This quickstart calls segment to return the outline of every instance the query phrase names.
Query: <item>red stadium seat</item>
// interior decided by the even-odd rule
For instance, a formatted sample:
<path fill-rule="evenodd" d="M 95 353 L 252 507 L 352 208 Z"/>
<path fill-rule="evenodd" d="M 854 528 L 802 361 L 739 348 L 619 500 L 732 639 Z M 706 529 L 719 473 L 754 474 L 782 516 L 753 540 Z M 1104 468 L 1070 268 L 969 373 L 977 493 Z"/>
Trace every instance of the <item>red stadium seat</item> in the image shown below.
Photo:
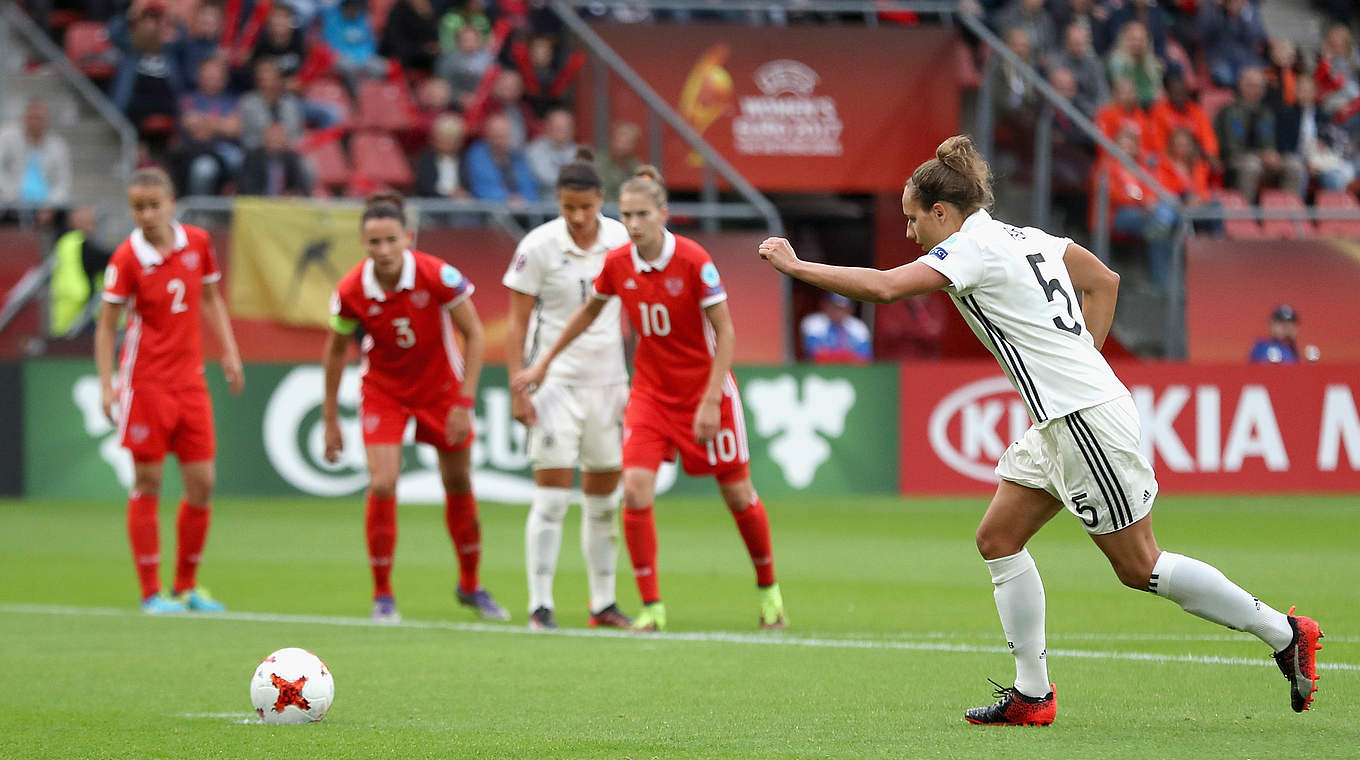
<path fill-rule="evenodd" d="M 1224 88 L 1207 88 L 1200 96 L 1199 101 L 1208 119 L 1212 122 L 1216 115 L 1221 109 L 1235 100 L 1237 96 L 1233 90 Z"/>
<path fill-rule="evenodd" d="M 1314 232 L 1311 220 L 1263 219 L 1261 226 L 1263 235 L 1270 238 L 1289 239 L 1312 236 Z M 1273 209 L 1304 210 L 1304 205 L 1299 197 L 1288 191 L 1276 189 L 1261 189 L 1260 194 L 1260 205 L 1265 209 Z"/>
<path fill-rule="evenodd" d="M 1319 209 L 1347 209 L 1360 213 L 1360 203 L 1355 196 L 1343 191 L 1318 191 L 1314 202 Z M 1340 237 L 1354 239 L 1360 239 L 1360 220 L 1353 221 L 1337 220 L 1319 220 L 1317 224 L 1317 230 L 1319 235 L 1330 237 Z"/>
<path fill-rule="evenodd" d="M 1260 226 L 1255 219 L 1226 219 L 1224 224 L 1226 236 L 1233 239 L 1260 239 L 1264 237 Z M 1217 189 L 1213 196 L 1220 202 L 1225 209 L 1245 209 L 1251 207 L 1245 197 L 1235 190 L 1225 189 Z"/>
<path fill-rule="evenodd" d="M 351 151 L 354 163 L 355 173 L 363 175 L 378 183 L 400 188 L 408 187 L 414 183 L 414 174 L 401 148 L 389 133 L 362 132 L 355 135 L 352 140 Z"/>
<path fill-rule="evenodd" d="M 302 154 L 310 162 L 318 186 L 329 188 L 341 188 L 349 181 L 351 172 L 348 160 L 339 139 L 316 140 L 312 141 L 304 138 Z"/>
<path fill-rule="evenodd" d="M 345 128 L 349 127 L 353 118 L 353 106 L 352 101 L 345 87 L 338 81 L 328 77 L 316 79 L 307 85 L 304 91 L 304 96 L 306 100 L 328 104 L 334 106 L 339 114 L 339 119 L 334 126 Z"/>
<path fill-rule="evenodd" d="M 111 78 L 115 70 L 117 54 L 109 38 L 106 26 L 102 23 L 81 21 L 70 24 L 66 31 L 64 42 L 65 54 L 80 71 L 92 79 L 103 80 Z"/>
<path fill-rule="evenodd" d="M 410 128 L 413 122 L 411 114 L 414 107 L 409 95 L 404 86 L 387 81 L 365 80 L 360 83 L 357 94 L 358 110 L 357 127 L 363 129 L 390 131 L 400 131 Z"/>

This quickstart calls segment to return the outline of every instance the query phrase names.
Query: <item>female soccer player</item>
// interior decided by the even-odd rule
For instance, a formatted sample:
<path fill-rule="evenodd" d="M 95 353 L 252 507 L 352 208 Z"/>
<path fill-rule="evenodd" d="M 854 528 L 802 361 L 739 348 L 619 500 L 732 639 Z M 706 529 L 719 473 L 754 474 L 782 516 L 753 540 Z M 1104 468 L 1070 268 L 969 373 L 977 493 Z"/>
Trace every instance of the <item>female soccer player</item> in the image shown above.
<path fill-rule="evenodd" d="M 1149 461 L 1140 454 L 1140 421 L 1128 392 L 1099 353 L 1111 325 L 1120 279 L 1084 247 L 1034 228 L 1017 228 L 993 219 L 985 209 L 991 205 L 990 170 L 967 136 L 954 136 L 938 146 L 935 158 L 920 165 L 905 186 L 903 201 L 908 237 L 927 252 L 914 262 L 886 271 L 801 262 L 786 239 L 770 237 L 759 246 L 759 255 L 780 271 L 817 286 L 861 300 L 885 303 L 944 288 L 970 326 L 995 357 L 1027 406 L 1034 425 L 1004 453 L 996 469 L 1001 482 L 977 530 L 976 543 L 991 573 L 998 612 L 1017 666 L 1014 687 L 998 687 L 996 704 L 967 710 L 965 718 L 974 724 L 1035 725 L 1052 723 L 1057 706 L 1045 659 L 1045 597 L 1038 571 L 1025 547 L 1029 539 L 1064 507 L 1079 518 L 1124 585 L 1173 600 L 1188 612 L 1233 629 L 1250 632 L 1269 645 L 1290 686 L 1293 710 L 1306 710 L 1316 689 L 1315 651 L 1322 633 L 1314 619 L 1272 610 L 1202 561 L 1158 549 L 1149 515 L 1158 487 Z"/>
<path fill-rule="evenodd" d="M 105 273 L 103 303 L 96 328 L 95 359 L 101 383 L 103 411 L 118 427 L 122 443 L 134 457 L 134 483 L 128 499 L 127 526 L 141 590 L 141 609 L 149 615 L 188 611 L 219 612 L 225 608 L 196 583 L 196 576 L 210 524 L 210 499 L 215 480 L 215 435 L 211 401 L 205 384 L 200 325 L 205 318 L 222 349 L 222 368 L 231 392 L 238 395 L 245 385 L 241 361 L 219 285 L 221 275 L 207 231 L 174 222 L 174 188 L 162 169 L 140 169 L 132 175 L 127 191 L 132 216 L 138 227 L 113 255 Z M 179 460 L 184 491 L 177 518 L 177 560 L 173 597 L 162 594 L 159 579 L 159 530 L 158 503 L 165 453 L 173 452 Z M 116 327 L 125 308 L 131 311 L 116 380 L 113 369 Z"/>
<path fill-rule="evenodd" d="M 325 424 L 325 457 L 337 462 L 343 445 L 338 416 L 337 393 L 350 337 L 360 325 L 364 330 L 360 414 L 370 479 L 366 513 L 366 534 L 374 583 L 373 620 L 395 623 L 400 621 L 390 581 L 396 537 L 396 486 L 400 471 L 403 435 L 409 418 L 416 418 L 415 440 L 435 447 L 446 495 L 445 523 L 459 559 L 459 577 L 455 598 L 486 620 L 509 620 L 509 615 L 478 582 L 480 530 L 470 471 L 470 451 L 474 438 L 471 413 L 483 359 L 483 329 L 472 301 L 473 286 L 457 269 L 435 257 L 409 248 L 413 238 L 405 223 L 403 200 L 394 192 L 370 195 L 361 218 L 361 242 L 369 257 L 341 278 L 331 299 L 331 327 L 324 352 L 325 392 L 322 412 Z M 466 360 L 458 351 L 455 329 L 466 344 Z"/>
<path fill-rule="evenodd" d="M 531 629 L 556 629 L 552 587 L 575 470 L 579 465 L 582 491 L 581 545 L 589 578 L 589 626 L 628 628 L 633 623 L 617 606 L 615 592 L 619 507 L 615 496 L 621 473 L 621 423 L 628 387 L 617 300 L 606 303 L 604 319 L 598 320 L 554 363 L 552 371 L 532 397 L 523 392 L 512 394 L 513 417 L 530 428 L 529 450 L 536 486 L 526 526 L 525 543 Z M 575 310 L 590 298 L 590 284 L 600 271 L 607 252 L 629 242 L 624 225 L 600 215 L 604 189 L 589 150 L 584 148 L 560 170 L 556 186 L 560 216 L 532 230 L 522 239 L 502 282 L 510 291 L 508 367 L 513 376 L 540 347 L 551 345 Z"/>
<path fill-rule="evenodd" d="M 706 251 L 694 241 L 671 234 L 666 228 L 667 195 L 656 168 L 643 166 L 621 187 L 620 214 L 632 243 L 610 251 L 594 284 L 594 294 L 572 316 L 551 348 L 532 366 L 512 378 L 512 391 L 522 392 L 541 383 L 554 359 L 604 312 L 606 303 L 617 295 L 639 339 L 635 360 L 635 375 L 626 410 L 623 435 L 624 533 L 644 607 L 632 628 L 637 631 L 658 631 L 667 625 L 657 578 L 657 541 L 653 512 L 656 472 L 663 460 L 671 459 L 678 450 L 685 471 L 691 475 L 713 475 L 743 537 L 757 574 L 760 628 L 784 628 L 783 602 L 775 577 L 767 514 L 749 479 L 749 460 L 741 401 L 735 379 L 730 373 L 735 337 L 720 276 Z"/>

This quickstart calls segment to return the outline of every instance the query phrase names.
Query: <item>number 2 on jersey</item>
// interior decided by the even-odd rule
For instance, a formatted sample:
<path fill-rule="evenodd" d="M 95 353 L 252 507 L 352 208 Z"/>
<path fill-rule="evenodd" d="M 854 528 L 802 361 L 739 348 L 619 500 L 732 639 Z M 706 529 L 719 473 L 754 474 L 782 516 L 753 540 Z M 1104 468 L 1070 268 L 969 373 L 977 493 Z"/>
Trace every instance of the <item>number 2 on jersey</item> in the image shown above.
<path fill-rule="evenodd" d="M 1045 261 L 1043 255 L 1037 253 L 1026 256 L 1033 270 L 1038 281 L 1043 288 L 1048 301 L 1053 302 L 1055 292 L 1062 295 L 1066 303 L 1067 313 L 1074 323 L 1069 326 L 1063 323 L 1060 317 L 1054 316 L 1053 322 L 1057 328 L 1079 336 L 1082 332 L 1080 323 L 1076 321 L 1073 311 L 1073 299 L 1062 287 L 1058 279 L 1054 278 L 1046 280 L 1038 265 Z"/>
<path fill-rule="evenodd" d="M 641 330 L 644 337 L 649 337 L 654 335 L 659 337 L 668 335 L 671 331 L 671 322 L 666 304 L 651 304 L 639 302 L 638 306 L 640 313 Z"/>
<path fill-rule="evenodd" d="M 181 279 L 175 278 L 168 281 L 167 286 L 167 290 L 172 296 L 171 313 L 180 313 L 188 311 L 188 307 L 184 302 L 186 287 L 185 283 Z"/>

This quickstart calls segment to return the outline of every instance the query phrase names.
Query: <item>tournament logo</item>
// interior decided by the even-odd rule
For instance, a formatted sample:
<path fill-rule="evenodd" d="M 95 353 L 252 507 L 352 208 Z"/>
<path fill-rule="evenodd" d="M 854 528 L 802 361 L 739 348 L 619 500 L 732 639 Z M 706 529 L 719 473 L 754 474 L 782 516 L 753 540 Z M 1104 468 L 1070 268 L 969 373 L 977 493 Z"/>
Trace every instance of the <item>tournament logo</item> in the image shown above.
<path fill-rule="evenodd" d="M 678 296 L 684 291 L 684 281 L 682 278 L 675 277 L 664 280 L 664 285 L 668 293 L 674 297 Z"/>
<path fill-rule="evenodd" d="M 716 267 L 712 262 L 706 262 L 701 270 L 700 277 L 702 282 L 710 288 L 716 287 L 720 281 L 720 276 Z"/>
<path fill-rule="evenodd" d="M 458 269 L 445 263 L 441 268 L 440 273 L 441 282 L 446 286 L 452 288 L 456 288 L 463 280 L 463 276 Z"/>
<path fill-rule="evenodd" d="M 843 153 L 841 138 L 844 126 L 839 117 L 836 102 L 832 97 L 813 95 L 820 78 L 812 68 L 798 61 L 779 59 L 762 64 L 754 73 L 754 80 L 762 95 L 740 97 L 738 114 L 732 124 L 734 144 L 738 153 L 749 155 L 837 156 Z"/>
<path fill-rule="evenodd" d="M 943 260 L 947 257 L 948 253 L 943 247 L 937 246 L 930 251 L 930 255 L 942 260 Z"/>

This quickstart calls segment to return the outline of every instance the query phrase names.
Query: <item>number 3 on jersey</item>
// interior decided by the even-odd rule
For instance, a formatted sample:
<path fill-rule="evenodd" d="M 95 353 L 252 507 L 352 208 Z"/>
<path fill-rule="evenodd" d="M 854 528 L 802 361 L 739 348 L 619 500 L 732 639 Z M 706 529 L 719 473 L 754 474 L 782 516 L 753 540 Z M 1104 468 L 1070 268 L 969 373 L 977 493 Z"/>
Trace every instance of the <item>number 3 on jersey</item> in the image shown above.
<path fill-rule="evenodd" d="M 638 306 L 640 314 L 641 331 L 644 337 L 656 336 L 660 337 L 668 335 L 671 331 L 671 322 L 666 304 L 650 304 L 639 301 Z"/>
<path fill-rule="evenodd" d="M 411 348 L 416 342 L 416 337 L 410 326 L 410 318 L 406 317 L 393 319 L 393 325 L 397 332 L 397 336 L 396 343 L 398 347 L 405 349 Z"/>

